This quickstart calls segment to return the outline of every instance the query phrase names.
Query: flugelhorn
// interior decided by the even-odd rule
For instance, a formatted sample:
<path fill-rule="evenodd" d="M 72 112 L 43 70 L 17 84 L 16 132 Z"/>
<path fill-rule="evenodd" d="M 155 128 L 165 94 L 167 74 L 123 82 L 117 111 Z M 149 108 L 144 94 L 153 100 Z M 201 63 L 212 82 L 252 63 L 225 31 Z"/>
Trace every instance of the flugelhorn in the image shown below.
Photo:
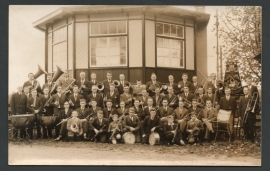
<path fill-rule="evenodd" d="M 71 99 L 72 98 L 69 98 L 67 99 L 70 105 L 73 106 L 74 106 L 74 104 Z"/>

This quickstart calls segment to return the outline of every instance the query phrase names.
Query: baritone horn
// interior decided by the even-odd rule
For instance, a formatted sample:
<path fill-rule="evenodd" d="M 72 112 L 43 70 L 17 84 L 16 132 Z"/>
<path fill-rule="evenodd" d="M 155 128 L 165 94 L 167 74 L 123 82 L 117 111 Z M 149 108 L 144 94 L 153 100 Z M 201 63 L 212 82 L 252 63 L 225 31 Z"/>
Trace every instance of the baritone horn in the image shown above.
<path fill-rule="evenodd" d="M 126 82 L 125 80 L 124 86 L 128 86 L 129 89 L 131 85 L 131 83 L 127 81 Z"/>
<path fill-rule="evenodd" d="M 74 106 L 74 104 L 71 99 L 72 98 L 69 98 L 67 99 L 70 105 L 73 106 Z"/>
<path fill-rule="evenodd" d="M 120 86 L 120 81 L 116 80 L 113 80 L 113 83 L 115 86 L 116 87 Z"/>
<path fill-rule="evenodd" d="M 98 90 L 101 91 L 104 89 L 104 84 L 99 82 L 96 84 Z"/>

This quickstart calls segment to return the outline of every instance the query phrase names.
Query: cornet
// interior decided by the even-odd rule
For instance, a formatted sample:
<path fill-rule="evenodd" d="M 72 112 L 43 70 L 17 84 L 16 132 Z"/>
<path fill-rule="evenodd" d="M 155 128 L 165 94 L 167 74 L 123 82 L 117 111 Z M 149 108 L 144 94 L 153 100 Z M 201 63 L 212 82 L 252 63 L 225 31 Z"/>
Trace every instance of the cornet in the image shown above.
<path fill-rule="evenodd" d="M 70 105 L 73 106 L 74 106 L 74 104 L 70 98 L 67 99 Z"/>

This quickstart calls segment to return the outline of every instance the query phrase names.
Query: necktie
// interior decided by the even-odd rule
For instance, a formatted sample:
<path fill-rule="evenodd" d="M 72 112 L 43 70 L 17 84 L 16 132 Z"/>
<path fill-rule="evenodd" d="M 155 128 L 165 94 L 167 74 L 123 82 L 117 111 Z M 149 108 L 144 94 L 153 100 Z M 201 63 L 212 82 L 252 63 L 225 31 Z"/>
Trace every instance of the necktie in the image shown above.
<path fill-rule="evenodd" d="M 187 93 L 185 93 L 186 98 L 187 97 Z"/>
<path fill-rule="evenodd" d="M 226 96 L 226 99 L 229 100 L 229 96 Z"/>
<path fill-rule="evenodd" d="M 245 98 L 247 99 L 248 97 L 246 94 Z"/>
<path fill-rule="evenodd" d="M 133 121 L 133 117 L 131 117 L 132 123 Z"/>
<path fill-rule="evenodd" d="M 77 101 L 77 94 L 75 94 L 75 101 Z"/>
<path fill-rule="evenodd" d="M 98 120 L 100 121 L 100 127 L 102 123 L 102 119 Z"/>
<path fill-rule="evenodd" d="M 165 111 L 166 113 L 167 109 L 165 106 Z"/>
<path fill-rule="evenodd" d="M 122 109 L 122 114 L 124 114 L 124 109 Z"/>
<path fill-rule="evenodd" d="M 152 120 L 155 118 L 151 117 L 151 121 Z"/>
<path fill-rule="evenodd" d="M 210 113 L 210 109 L 208 109 L 207 114 L 207 119 L 209 117 Z"/>
<path fill-rule="evenodd" d="M 112 91 L 110 95 L 113 96 L 113 92 Z"/>
<path fill-rule="evenodd" d="M 198 83 L 194 83 L 195 88 L 197 84 Z"/>
<path fill-rule="evenodd" d="M 80 109 L 82 110 L 82 115 L 84 113 L 84 109 Z"/>
<path fill-rule="evenodd" d="M 121 81 L 121 84 L 124 85 L 123 81 Z"/>
<path fill-rule="evenodd" d="M 96 94 L 93 94 L 94 99 L 96 96 Z"/>
<path fill-rule="evenodd" d="M 33 106 L 35 107 L 36 102 L 36 98 L 34 98 Z"/>
<path fill-rule="evenodd" d="M 173 130 L 173 125 L 171 123 L 171 127 Z"/>

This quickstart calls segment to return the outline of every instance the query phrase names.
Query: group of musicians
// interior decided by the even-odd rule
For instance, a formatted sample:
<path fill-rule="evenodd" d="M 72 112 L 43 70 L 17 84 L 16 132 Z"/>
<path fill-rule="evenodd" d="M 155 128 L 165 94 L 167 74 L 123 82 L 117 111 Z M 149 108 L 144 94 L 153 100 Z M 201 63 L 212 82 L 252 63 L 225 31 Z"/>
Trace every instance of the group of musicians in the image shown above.
<path fill-rule="evenodd" d="M 216 78 L 216 74 L 211 74 L 211 79 L 207 81 L 204 85 L 198 84 L 196 75 L 192 77 L 192 82 L 188 82 L 188 74 L 183 73 L 181 82 L 175 83 L 172 75 L 167 76 L 169 83 L 163 85 L 158 81 L 155 73 L 152 73 L 150 81 L 143 86 L 141 81 L 137 80 L 136 85 L 132 85 L 126 80 L 124 75 L 120 73 L 119 81 L 112 80 L 112 73 L 107 71 L 107 79 L 102 82 L 98 82 L 95 72 L 91 74 L 91 80 L 86 80 L 84 71 L 80 73 L 80 78 L 76 80 L 69 78 L 68 72 L 64 72 L 64 77 L 57 82 L 52 82 L 52 75 L 47 73 L 47 82 L 41 87 L 31 72 L 28 76 L 29 80 L 22 86 L 18 86 L 18 91 L 12 95 L 10 102 L 11 114 L 14 115 L 29 113 L 37 114 L 35 124 L 37 131 L 37 139 L 42 138 L 52 138 L 54 130 L 56 136 L 54 141 L 65 140 L 74 141 L 82 139 L 86 141 L 104 142 L 118 143 L 123 142 L 123 135 L 128 132 L 134 134 L 136 143 L 148 143 L 149 135 L 154 132 L 160 135 L 160 142 L 170 146 L 174 144 L 184 145 L 188 143 L 200 144 L 211 141 L 215 132 L 211 123 L 216 120 L 219 109 L 231 111 L 234 117 L 237 109 L 236 99 L 232 97 L 230 88 L 225 87 L 225 96 L 221 97 L 220 91 L 223 87 L 220 87 Z M 244 87 L 243 91 L 245 96 L 240 96 L 239 111 L 239 119 L 241 120 L 248 111 L 249 113 L 247 121 L 243 123 L 245 139 L 254 142 L 255 112 L 250 109 L 249 101 L 252 97 L 253 93 L 258 91 L 256 86 L 251 85 L 252 81 L 249 77 L 246 81 L 248 85 Z M 49 116 L 56 116 L 61 123 L 53 128 L 49 128 L 41 126 L 38 119 L 38 115 Z M 30 139 L 33 139 L 33 125 L 26 130 L 24 129 L 20 130 L 20 140 L 29 135 Z"/>

